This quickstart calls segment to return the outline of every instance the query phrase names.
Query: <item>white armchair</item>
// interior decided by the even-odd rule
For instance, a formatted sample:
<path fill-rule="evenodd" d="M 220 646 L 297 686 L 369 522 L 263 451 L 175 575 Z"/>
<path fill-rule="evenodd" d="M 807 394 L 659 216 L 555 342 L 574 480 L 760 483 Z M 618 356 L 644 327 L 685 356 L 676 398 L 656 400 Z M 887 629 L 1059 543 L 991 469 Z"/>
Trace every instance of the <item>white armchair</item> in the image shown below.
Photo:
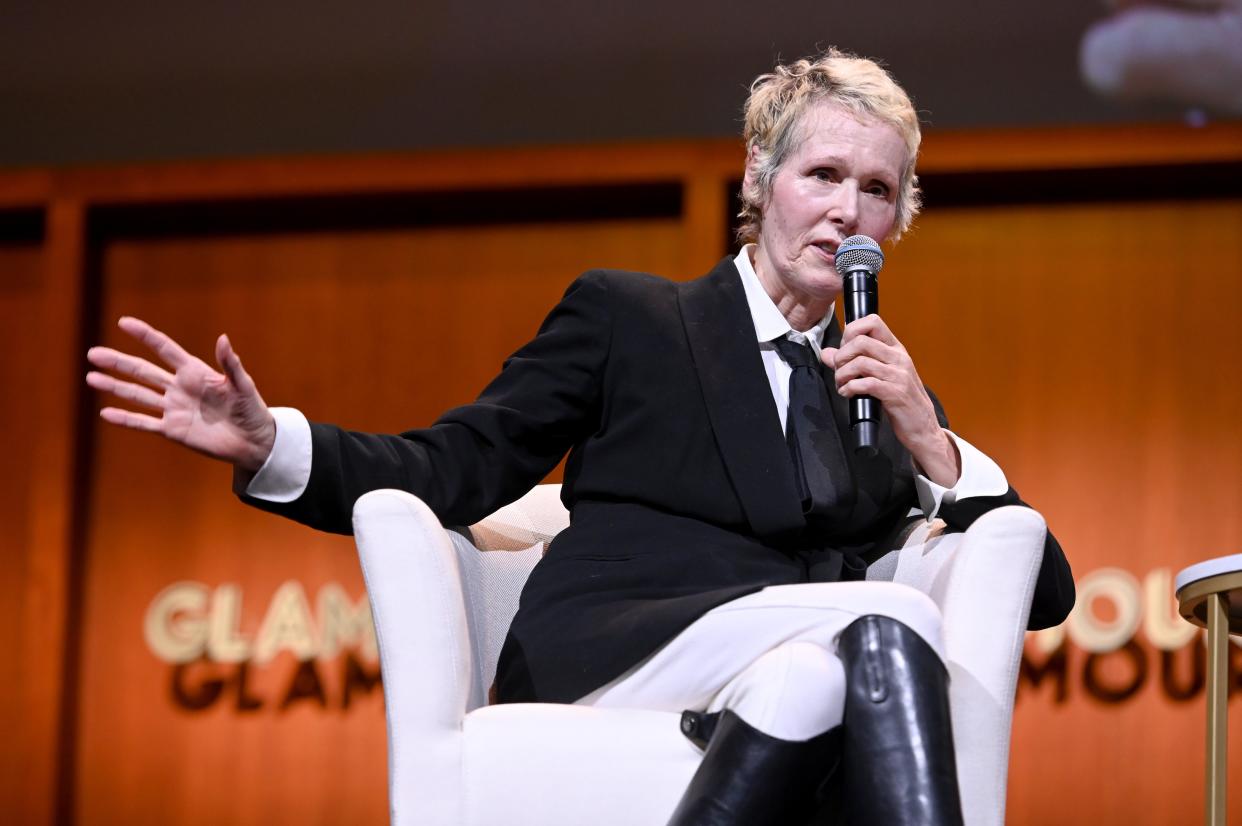
<path fill-rule="evenodd" d="M 543 485 L 469 529 L 445 530 L 420 499 L 398 490 L 377 490 L 360 498 L 354 508 L 354 528 L 378 639 L 388 727 L 390 812 L 394 826 L 524 826 L 663 826 L 702 757 L 680 733 L 677 713 L 593 708 L 554 704 L 486 704 L 499 651 L 526 578 L 553 536 L 569 523 L 556 485 Z M 980 826 L 1003 823 L 1011 715 L 1025 627 L 1046 531 L 1038 512 L 1007 506 L 983 516 L 964 534 L 941 536 L 942 523 L 918 521 L 905 535 L 903 545 L 872 565 L 867 576 L 905 582 L 930 594 L 943 611 L 959 776 L 966 824 Z"/>

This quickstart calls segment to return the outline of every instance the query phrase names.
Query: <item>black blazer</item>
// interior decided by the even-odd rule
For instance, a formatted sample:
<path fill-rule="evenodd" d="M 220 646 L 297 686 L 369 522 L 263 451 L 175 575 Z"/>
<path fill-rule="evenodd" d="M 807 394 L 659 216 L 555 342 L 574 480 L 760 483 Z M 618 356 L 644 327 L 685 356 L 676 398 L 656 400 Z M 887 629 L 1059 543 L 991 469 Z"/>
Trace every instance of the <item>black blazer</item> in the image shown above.
<path fill-rule="evenodd" d="M 244 497 L 250 503 L 328 531 L 350 533 L 352 504 L 362 493 L 387 486 L 409 490 L 423 499 L 445 524 L 471 524 L 531 489 L 569 451 L 562 496 L 572 519 L 529 578 L 498 665 L 497 693 L 499 700 L 571 702 L 622 674 L 712 607 L 769 585 L 862 578 L 868 553 L 895 533 L 916 501 L 911 458 L 887 426 L 882 428 L 879 457 L 865 463 L 843 448 L 847 403 L 833 392 L 839 431 L 828 453 L 855 482 L 840 519 L 808 525 L 796 493 L 791 462 L 761 359 L 741 281 L 730 258 L 701 279 L 681 284 L 638 273 L 593 270 L 574 281 L 532 341 L 515 353 L 474 403 L 448 411 L 432 427 L 395 436 L 363 434 L 312 423 L 313 464 L 308 488 L 298 500 L 282 505 Z M 1029 627 L 1045 627 L 1063 621 L 1074 602 L 1074 588 L 1069 566 L 1056 540 L 1048 535 Z M 1021 502 L 1011 488 L 1004 496 L 975 498 L 942 507 L 940 517 L 960 531 L 989 509 Z M 829 344 L 840 342 L 835 323 L 828 332 Z"/>

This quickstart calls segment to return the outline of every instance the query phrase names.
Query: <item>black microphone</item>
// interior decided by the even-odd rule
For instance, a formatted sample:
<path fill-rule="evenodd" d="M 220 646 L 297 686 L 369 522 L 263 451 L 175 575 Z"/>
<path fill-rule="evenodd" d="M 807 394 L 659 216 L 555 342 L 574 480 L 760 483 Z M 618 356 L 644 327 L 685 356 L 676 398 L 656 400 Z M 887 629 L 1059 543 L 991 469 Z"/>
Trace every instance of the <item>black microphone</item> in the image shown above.
<path fill-rule="evenodd" d="M 844 240 L 835 252 L 835 268 L 843 280 L 844 314 L 847 325 L 862 316 L 878 313 L 878 274 L 884 264 L 884 256 L 878 244 L 870 236 L 854 235 Z M 875 455 L 881 411 L 881 404 L 871 396 L 854 396 L 849 400 L 850 426 L 854 439 L 856 454 Z"/>

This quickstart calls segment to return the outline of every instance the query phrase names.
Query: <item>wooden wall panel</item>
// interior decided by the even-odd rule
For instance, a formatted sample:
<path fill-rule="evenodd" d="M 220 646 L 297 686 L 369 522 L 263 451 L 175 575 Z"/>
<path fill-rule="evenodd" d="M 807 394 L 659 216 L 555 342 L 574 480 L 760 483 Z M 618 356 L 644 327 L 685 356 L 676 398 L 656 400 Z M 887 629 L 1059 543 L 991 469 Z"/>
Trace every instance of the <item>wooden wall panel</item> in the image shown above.
<path fill-rule="evenodd" d="M 1175 571 L 1203 558 L 1242 552 L 1242 431 L 1237 420 L 1242 403 L 1242 201 L 1140 203 L 933 210 L 890 254 L 881 281 L 883 314 L 912 354 L 924 380 L 940 394 L 956 430 L 997 459 L 1026 500 L 1042 511 L 1068 554 L 1079 581 L 1100 568 L 1119 568 L 1141 583 L 1154 571 Z M 1057 703 L 1051 686 L 1023 687 L 1016 714 L 1010 778 L 1010 824 L 1193 823 L 1202 817 L 1204 694 L 1175 702 L 1161 686 L 1161 654 L 1144 630 L 1133 639 L 1147 676 L 1137 684 L 1135 663 L 1125 651 L 1107 655 L 1099 674 L 1105 687 L 1136 690 L 1127 699 L 1105 703 L 1085 685 L 1086 652 L 1070 641 L 1066 702 Z M 1231 721 L 1231 772 L 1242 764 L 1242 706 L 1234 700 Z M 1175 655 L 1182 683 L 1188 685 L 1193 644 Z M 1093 609 L 1106 622 L 1116 618 L 1117 601 L 1103 599 Z M 1171 590 L 1161 603 L 1144 609 L 1144 619 L 1158 608 L 1170 613 Z M 1041 661 L 1047 655 L 1031 643 L 1028 652 Z M 1236 792 L 1230 810 L 1242 814 Z"/>
<path fill-rule="evenodd" d="M 32 520 L 37 504 L 32 497 L 28 472 L 34 460 L 34 448 L 41 425 L 34 399 L 43 382 L 40 362 L 30 344 L 41 339 L 40 321 L 46 283 L 39 243 L 7 242 L 0 243 L 0 354 L 0 383 L 7 401 L 0 405 L 0 427 L 8 472 L 0 475 L 0 520 L 5 536 L 0 554 L 0 649 L 6 653 L 0 661 L 0 731 L 6 732 L 7 746 L 0 750 L 0 812 L 28 814 L 29 759 L 44 754 L 41 733 L 29 728 L 26 684 L 29 674 L 21 655 L 31 634 L 30 623 L 40 621 L 27 612 L 40 595 L 31 592 L 37 550 L 31 547 Z M 50 803 L 51 790 L 44 790 Z M 46 700 L 54 706 L 55 697 Z"/>
<path fill-rule="evenodd" d="M 215 824 L 386 822 L 383 709 L 378 692 L 357 695 L 348 710 L 341 708 L 340 657 L 319 663 L 327 708 L 308 698 L 279 709 L 296 667 L 292 654 L 248 667 L 248 711 L 239 711 L 236 682 L 206 710 L 190 712 L 177 706 L 169 695 L 172 667 L 156 658 L 143 640 L 144 613 L 158 592 L 178 580 L 241 586 L 240 632 L 252 638 L 281 582 L 298 581 L 312 600 L 323 585 L 338 582 L 354 600 L 363 594 L 352 543 L 245 508 L 229 494 L 229 470 L 145 435 L 101 427 L 96 430 L 87 534 L 77 777 L 78 820 L 83 823 L 169 822 Z M 672 272 L 685 260 L 679 223 L 672 219 L 535 225 L 115 240 L 102 252 L 102 314 L 108 325 L 121 313 L 143 316 L 201 354 L 210 354 L 216 334 L 227 330 L 269 403 L 298 405 L 312 417 L 365 429 L 390 431 L 427 424 L 446 407 L 471 399 L 511 351 L 528 338 L 574 276 L 590 266 L 604 265 Z M 192 688 L 211 675 L 236 675 L 237 666 L 198 662 L 186 667 Z M 105 342 L 128 347 L 114 327 L 105 326 Z"/>

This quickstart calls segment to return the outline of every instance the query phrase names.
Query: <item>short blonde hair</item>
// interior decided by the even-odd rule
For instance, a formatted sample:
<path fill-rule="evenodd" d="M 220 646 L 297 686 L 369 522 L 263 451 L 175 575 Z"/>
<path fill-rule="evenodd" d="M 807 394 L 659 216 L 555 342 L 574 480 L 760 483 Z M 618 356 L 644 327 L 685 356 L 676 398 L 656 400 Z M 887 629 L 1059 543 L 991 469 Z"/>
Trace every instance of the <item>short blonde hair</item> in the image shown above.
<path fill-rule="evenodd" d="M 861 117 L 871 117 L 895 128 L 905 142 L 908 151 L 897 194 L 894 240 L 907 230 L 922 205 L 914 166 L 922 138 L 917 115 L 909 96 L 880 64 L 833 48 L 812 59 L 802 59 L 759 76 L 752 84 L 745 108 L 744 136 L 751 175 L 742 185 L 739 239 L 742 243 L 756 242 L 762 223 L 762 205 L 770 195 L 774 177 L 801 137 L 799 128 L 809 108 L 823 100 L 839 104 Z"/>

